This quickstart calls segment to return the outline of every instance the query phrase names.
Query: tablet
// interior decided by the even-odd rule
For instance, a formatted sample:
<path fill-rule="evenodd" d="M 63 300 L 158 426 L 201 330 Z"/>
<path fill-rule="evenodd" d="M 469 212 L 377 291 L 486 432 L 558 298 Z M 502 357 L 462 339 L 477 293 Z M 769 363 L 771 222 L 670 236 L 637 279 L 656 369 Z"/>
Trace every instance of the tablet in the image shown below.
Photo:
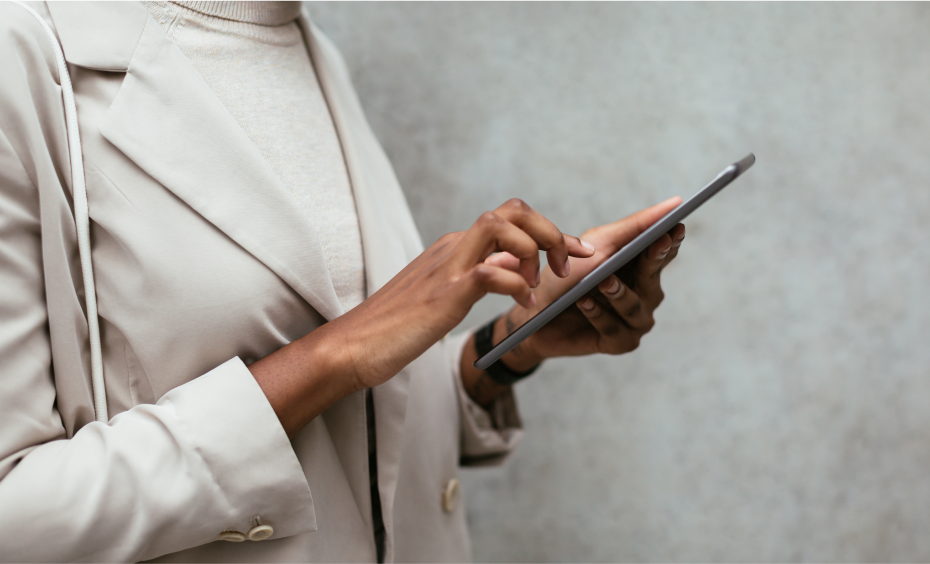
<path fill-rule="evenodd" d="M 752 166 L 756 159 L 751 153 L 743 159 L 727 167 L 703 188 L 659 220 L 597 267 L 564 294 L 518 328 L 495 346 L 486 354 L 473 363 L 476 368 L 483 370 L 487 368 L 516 346 L 600 284 L 605 279 L 636 257 L 650 245 Z"/>

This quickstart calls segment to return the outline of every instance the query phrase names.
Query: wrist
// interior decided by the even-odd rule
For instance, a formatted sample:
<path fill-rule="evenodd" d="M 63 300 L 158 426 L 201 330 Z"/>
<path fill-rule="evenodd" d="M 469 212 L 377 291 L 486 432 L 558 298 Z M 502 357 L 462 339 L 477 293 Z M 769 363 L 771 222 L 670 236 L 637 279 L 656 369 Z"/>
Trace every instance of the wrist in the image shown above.
<path fill-rule="evenodd" d="M 478 358 L 475 342 L 475 335 L 471 334 L 465 341 L 461 359 L 461 380 L 466 393 L 479 405 L 484 408 L 488 408 L 500 395 L 510 390 L 510 386 L 500 384 L 491 379 L 485 371 L 476 368 L 472 365 Z"/>
<path fill-rule="evenodd" d="M 358 363 L 357 359 L 363 355 L 363 351 L 357 351 L 352 347 L 357 346 L 358 341 L 347 337 L 352 333 L 350 328 L 344 327 L 345 323 L 338 323 L 334 320 L 323 325 L 303 338 L 308 340 L 304 353 L 308 358 L 314 359 L 314 368 L 327 377 L 341 398 L 372 386 L 363 366 Z"/>
<path fill-rule="evenodd" d="M 346 370 L 351 367 L 350 353 L 340 341 L 338 331 L 333 331 L 327 324 L 252 364 L 248 367 L 277 415 L 288 436 L 292 437 L 309 422 L 344 397 L 360 388 L 356 370 Z"/>
<path fill-rule="evenodd" d="M 500 361 L 509 369 L 517 373 L 527 372 L 539 365 L 546 358 L 533 347 L 534 340 L 532 335 L 503 356 Z M 528 318 L 527 312 L 521 308 L 514 307 L 495 322 L 493 342 L 497 344 L 523 324 Z"/>

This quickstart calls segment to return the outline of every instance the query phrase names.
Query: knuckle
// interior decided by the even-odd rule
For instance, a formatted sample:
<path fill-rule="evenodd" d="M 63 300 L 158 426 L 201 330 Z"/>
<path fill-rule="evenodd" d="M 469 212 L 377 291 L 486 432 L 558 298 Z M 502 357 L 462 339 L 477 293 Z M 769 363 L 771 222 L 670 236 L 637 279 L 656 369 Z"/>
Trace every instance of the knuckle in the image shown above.
<path fill-rule="evenodd" d="M 488 227 L 492 227 L 500 221 L 500 217 L 496 213 L 492 211 L 487 211 L 482 213 L 476 221 L 476 225 L 486 228 Z"/>
<path fill-rule="evenodd" d="M 444 245 L 456 242 L 463 236 L 463 232 L 451 232 L 443 235 L 439 238 L 437 242 Z"/>
<path fill-rule="evenodd" d="M 474 282 L 480 286 L 486 286 L 493 280 L 493 270 L 490 266 L 483 264 L 478 264 L 471 272 L 471 277 Z"/>
<path fill-rule="evenodd" d="M 529 205 L 525 203 L 522 199 L 516 198 L 512 198 L 504 203 L 502 207 L 513 213 L 521 215 L 527 214 L 531 209 Z"/>

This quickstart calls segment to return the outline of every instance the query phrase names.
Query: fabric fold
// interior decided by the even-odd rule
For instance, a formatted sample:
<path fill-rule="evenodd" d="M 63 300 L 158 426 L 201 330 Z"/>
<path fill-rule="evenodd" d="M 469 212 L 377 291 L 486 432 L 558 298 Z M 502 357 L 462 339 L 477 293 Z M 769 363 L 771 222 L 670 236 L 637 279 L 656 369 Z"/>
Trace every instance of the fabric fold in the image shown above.
<path fill-rule="evenodd" d="M 461 360 L 464 344 L 474 331 L 475 330 L 445 338 L 445 344 L 459 399 L 461 436 L 461 458 L 460 463 L 464 466 L 477 466 L 498 465 L 503 463 L 522 438 L 523 428 L 513 388 L 496 398 L 488 409 L 481 407 L 469 396 L 462 383 L 461 376 Z"/>

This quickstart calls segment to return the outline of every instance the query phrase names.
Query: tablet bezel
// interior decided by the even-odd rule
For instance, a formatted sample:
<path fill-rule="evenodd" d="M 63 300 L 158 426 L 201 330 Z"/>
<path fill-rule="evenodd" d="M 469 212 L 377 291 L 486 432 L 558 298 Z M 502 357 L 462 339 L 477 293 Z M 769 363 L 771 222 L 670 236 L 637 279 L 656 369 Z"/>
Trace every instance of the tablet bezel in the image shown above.
<path fill-rule="evenodd" d="M 755 155 L 751 153 L 743 159 L 727 167 L 698 192 L 657 221 L 632 241 L 619 250 L 583 278 L 574 286 L 506 337 L 483 356 L 474 362 L 473 366 L 483 371 L 517 345 L 544 326 L 563 311 L 596 287 L 611 274 L 615 272 L 637 256 L 656 240 L 751 167 L 755 161 Z"/>

